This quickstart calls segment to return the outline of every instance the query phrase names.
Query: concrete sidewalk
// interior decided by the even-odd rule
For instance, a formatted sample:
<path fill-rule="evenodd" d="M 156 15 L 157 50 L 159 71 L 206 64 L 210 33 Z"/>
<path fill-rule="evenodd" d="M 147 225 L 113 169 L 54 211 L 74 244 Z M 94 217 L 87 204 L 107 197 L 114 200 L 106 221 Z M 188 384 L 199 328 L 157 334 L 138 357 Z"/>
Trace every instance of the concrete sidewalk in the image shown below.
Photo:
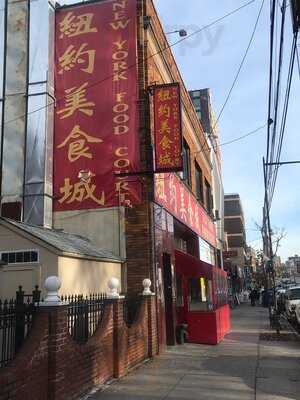
<path fill-rule="evenodd" d="M 232 320 L 232 331 L 220 345 L 214 346 L 188 344 L 171 348 L 159 357 L 132 372 L 127 376 L 114 384 L 106 386 L 88 399 L 94 400 L 179 400 L 228 400 L 300 400 L 300 343 L 288 341 L 283 342 L 260 340 L 259 334 L 268 330 L 268 315 L 267 310 L 259 307 L 255 308 L 244 305 L 233 311 Z"/>

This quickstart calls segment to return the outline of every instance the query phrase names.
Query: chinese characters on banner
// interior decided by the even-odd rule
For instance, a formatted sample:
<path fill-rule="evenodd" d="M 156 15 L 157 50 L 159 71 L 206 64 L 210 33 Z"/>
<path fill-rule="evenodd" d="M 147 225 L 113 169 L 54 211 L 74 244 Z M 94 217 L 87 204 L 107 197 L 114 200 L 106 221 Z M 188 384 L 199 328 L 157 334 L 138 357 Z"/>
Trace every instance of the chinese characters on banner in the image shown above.
<path fill-rule="evenodd" d="M 176 174 L 156 174 L 155 179 L 155 201 L 162 206 L 181 222 L 188 226 L 202 238 L 215 247 L 216 245 L 216 229 L 212 220 L 195 198 L 181 182 Z"/>
<path fill-rule="evenodd" d="M 136 44 L 136 0 L 110 0 L 58 9 L 56 13 L 55 74 L 55 94 L 56 98 L 54 152 L 54 211 L 74 210 L 135 204 L 140 201 L 140 184 L 136 178 L 119 177 L 115 174 L 139 171 L 138 115 L 137 104 L 138 99 L 137 68 L 133 66 L 137 63 Z"/>
<path fill-rule="evenodd" d="M 170 84 L 155 86 L 153 88 L 154 120 L 155 153 L 155 171 L 177 171 L 182 170 L 182 143 L 181 120 L 180 93 L 180 87 L 178 83 Z"/>

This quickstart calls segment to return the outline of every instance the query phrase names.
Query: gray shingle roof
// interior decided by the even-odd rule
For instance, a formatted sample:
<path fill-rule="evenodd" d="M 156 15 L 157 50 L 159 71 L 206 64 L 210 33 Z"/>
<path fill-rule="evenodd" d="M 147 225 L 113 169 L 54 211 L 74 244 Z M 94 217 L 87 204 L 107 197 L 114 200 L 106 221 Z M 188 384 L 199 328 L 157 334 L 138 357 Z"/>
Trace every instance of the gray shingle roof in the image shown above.
<path fill-rule="evenodd" d="M 6 222 L 54 247 L 62 252 L 88 257 L 96 258 L 100 260 L 106 260 L 121 261 L 120 257 L 115 255 L 109 251 L 100 249 L 93 244 L 89 239 L 78 235 L 68 233 L 61 230 L 50 229 L 19 222 L 5 218 L 1 218 L 1 220 Z"/>

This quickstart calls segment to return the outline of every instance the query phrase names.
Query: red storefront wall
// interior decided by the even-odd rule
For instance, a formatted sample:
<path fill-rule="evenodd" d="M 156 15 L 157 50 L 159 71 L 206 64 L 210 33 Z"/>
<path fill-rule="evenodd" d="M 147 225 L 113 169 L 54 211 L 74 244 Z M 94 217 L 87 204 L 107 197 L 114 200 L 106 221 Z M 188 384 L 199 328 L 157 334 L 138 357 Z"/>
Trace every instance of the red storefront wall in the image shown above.
<path fill-rule="evenodd" d="M 182 307 L 177 307 L 177 323 L 184 323 L 188 325 L 188 341 L 193 343 L 212 344 L 218 344 L 230 330 L 230 310 L 228 304 L 223 304 L 227 301 L 219 297 L 225 296 L 225 293 L 220 293 L 220 287 L 217 287 L 218 276 L 223 278 L 224 283 L 226 279 L 226 272 L 217 268 L 181 251 L 175 250 L 175 266 L 176 274 L 182 277 L 183 298 L 184 302 Z M 204 311 L 196 310 L 191 311 L 189 308 L 189 278 L 198 278 L 200 276 L 212 281 L 212 290 L 213 294 L 211 310 Z"/>

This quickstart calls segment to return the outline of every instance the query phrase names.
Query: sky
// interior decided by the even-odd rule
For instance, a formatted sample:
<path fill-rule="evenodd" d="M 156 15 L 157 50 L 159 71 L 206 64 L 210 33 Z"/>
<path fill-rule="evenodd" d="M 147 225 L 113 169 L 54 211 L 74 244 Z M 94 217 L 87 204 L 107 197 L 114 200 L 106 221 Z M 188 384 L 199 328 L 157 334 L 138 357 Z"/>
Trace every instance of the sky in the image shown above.
<path fill-rule="evenodd" d="M 230 17 L 173 47 L 174 55 L 188 89 L 211 88 L 215 113 L 219 114 L 249 42 L 261 4 L 261 0 L 257 0 L 250 5 Z M 253 42 L 238 80 L 227 105 L 219 121 L 220 142 L 226 142 L 254 130 L 267 122 L 269 55 L 269 2 L 265 0 L 263 10 Z M 263 179 L 262 158 L 266 152 L 266 128 L 238 142 L 222 147 L 224 189 L 226 193 L 240 193 L 246 220 L 246 232 L 248 244 L 257 248 L 261 247 L 260 234 L 256 229 L 255 223 L 261 224 L 263 200 Z M 300 252 L 300 182 L 299 178 L 300 166 L 282 166 L 279 172 L 276 190 L 271 211 L 271 220 L 273 228 L 285 228 L 287 235 L 282 242 L 278 253 L 283 259 Z M 185 29 L 189 34 L 219 18 L 247 2 L 235 0 L 154 0 L 166 33 L 178 29 Z M 283 147 L 282 160 L 296 160 L 300 158 L 299 144 L 298 116 L 300 105 L 299 96 L 300 82 L 298 71 L 295 69 L 285 138 Z M 287 17 L 285 60 L 288 61 L 291 38 L 291 27 L 290 12 Z M 175 34 L 169 34 L 169 42 L 175 42 L 179 37 Z"/>
<path fill-rule="evenodd" d="M 255 0 L 253 3 L 231 16 L 172 47 L 176 61 L 188 89 L 211 88 L 213 106 L 217 116 L 220 112 L 249 42 L 262 0 Z M 236 85 L 219 121 L 220 143 L 226 142 L 252 131 L 265 124 L 267 120 L 269 57 L 269 1 L 265 0 L 263 10 L 254 39 Z M 246 232 L 248 244 L 259 249 L 261 246 L 260 233 L 257 229 L 255 223 L 261 224 L 264 193 L 263 180 L 262 158 L 266 153 L 266 138 L 267 132 L 266 128 L 238 142 L 222 147 L 224 189 L 226 193 L 239 193 L 242 201 L 246 224 Z M 300 252 L 300 165 L 292 165 L 280 167 L 276 189 L 271 211 L 271 221 L 273 229 L 285 228 L 287 236 L 282 240 L 278 253 L 284 260 L 288 257 Z M 207 25 L 246 3 L 246 0 L 153 0 L 166 32 L 184 28 L 189 34 Z M 299 95 L 300 81 L 297 69 L 295 69 L 288 117 L 282 155 L 282 160 L 300 160 L 298 120 L 300 105 Z M 284 58 L 287 64 L 291 42 L 291 28 L 290 13 L 287 11 L 286 41 Z M 175 34 L 168 34 L 169 43 L 175 42 L 180 38 Z M 74 3 L 74 0 L 65 0 L 65 3 Z"/>

